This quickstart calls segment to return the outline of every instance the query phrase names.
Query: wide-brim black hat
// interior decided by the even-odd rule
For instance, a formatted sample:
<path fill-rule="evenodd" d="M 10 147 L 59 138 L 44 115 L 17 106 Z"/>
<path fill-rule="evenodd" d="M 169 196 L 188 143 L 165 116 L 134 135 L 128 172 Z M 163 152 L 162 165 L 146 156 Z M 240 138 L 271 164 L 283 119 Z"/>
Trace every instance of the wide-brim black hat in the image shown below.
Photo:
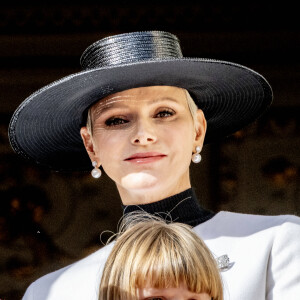
<path fill-rule="evenodd" d="M 80 127 L 85 126 L 88 107 L 102 98 L 117 92 L 138 87 L 165 85 L 180 87 L 188 90 L 198 107 L 203 110 L 207 121 L 207 133 L 205 139 L 205 143 L 220 139 L 235 132 L 256 119 L 265 111 L 272 101 L 272 90 L 266 79 L 256 72 L 244 66 L 229 62 L 211 59 L 183 57 L 178 38 L 171 33 L 159 31 L 149 31 L 120 34 L 102 39 L 89 46 L 84 52 L 81 58 L 82 71 L 63 78 L 48 85 L 37 91 L 24 100 L 14 113 L 9 126 L 9 137 L 11 145 L 15 152 L 26 158 L 56 170 L 90 170 L 92 166 L 80 136 Z"/>

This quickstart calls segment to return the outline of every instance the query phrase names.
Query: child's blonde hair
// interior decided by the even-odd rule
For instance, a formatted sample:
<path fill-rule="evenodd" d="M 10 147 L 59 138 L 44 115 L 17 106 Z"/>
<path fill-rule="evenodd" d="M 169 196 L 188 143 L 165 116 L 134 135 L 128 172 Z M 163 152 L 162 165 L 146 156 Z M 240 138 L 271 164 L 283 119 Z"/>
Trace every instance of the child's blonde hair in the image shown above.
<path fill-rule="evenodd" d="M 178 287 L 182 284 L 185 284 L 188 290 L 195 293 L 206 293 L 211 296 L 213 300 L 223 300 L 222 284 L 218 268 L 215 259 L 203 241 L 193 232 L 191 227 L 185 224 L 179 223 L 168 223 L 158 217 L 144 214 L 142 216 L 134 214 L 129 217 L 125 217 L 120 233 L 105 265 L 100 286 L 99 300 L 115 300 L 120 299 L 124 300 L 138 299 L 137 295 L 138 289 L 147 286 L 158 288 Z"/>

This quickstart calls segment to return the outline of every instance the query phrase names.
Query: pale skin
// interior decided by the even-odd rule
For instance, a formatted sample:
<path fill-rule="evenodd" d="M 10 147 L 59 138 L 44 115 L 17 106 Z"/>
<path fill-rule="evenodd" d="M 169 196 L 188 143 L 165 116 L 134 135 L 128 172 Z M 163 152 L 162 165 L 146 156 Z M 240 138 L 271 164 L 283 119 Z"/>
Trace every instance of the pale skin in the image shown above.
<path fill-rule="evenodd" d="M 167 288 L 159 289 L 148 287 L 143 288 L 138 290 L 140 300 L 211 300 L 211 297 L 206 293 L 195 293 L 191 292 L 187 289 L 185 285 L 180 285 L 179 287 L 173 288 Z"/>
<path fill-rule="evenodd" d="M 96 161 L 98 166 L 102 166 L 107 175 L 115 182 L 124 205 L 143 204 L 155 202 L 183 191 L 191 187 L 190 181 L 189 170 L 192 155 L 198 145 L 202 150 L 206 129 L 206 121 L 202 110 L 198 109 L 195 120 L 193 119 L 187 103 L 185 91 L 179 88 L 167 86 L 152 86 L 131 89 L 110 95 L 92 106 L 91 114 L 93 129 L 91 134 L 86 127 L 82 127 L 80 133 L 91 162 Z"/>

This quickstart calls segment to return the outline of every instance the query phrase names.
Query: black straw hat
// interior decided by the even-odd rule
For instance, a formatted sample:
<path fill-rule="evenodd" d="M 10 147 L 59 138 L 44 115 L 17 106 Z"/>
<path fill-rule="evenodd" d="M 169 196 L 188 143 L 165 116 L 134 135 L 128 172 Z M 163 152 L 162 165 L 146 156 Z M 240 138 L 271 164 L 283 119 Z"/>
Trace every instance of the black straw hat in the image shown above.
<path fill-rule="evenodd" d="M 233 133 L 258 118 L 272 102 L 272 90 L 267 81 L 258 73 L 246 67 L 230 62 L 201 58 L 187 58 L 182 55 L 178 38 L 171 33 L 158 31 L 128 33 L 107 37 L 96 42 L 87 48 L 82 55 L 81 59 L 82 71 L 63 78 L 44 87 L 31 95 L 17 108 L 12 117 L 9 127 L 9 136 L 11 145 L 15 152 L 26 158 L 56 170 L 90 170 L 92 166 L 80 136 L 80 128 L 85 125 L 88 108 L 94 103 L 110 94 L 124 90 L 138 87 L 164 85 L 181 87 L 187 89 L 198 106 L 203 110 L 208 123 L 205 143 L 220 139 Z"/>

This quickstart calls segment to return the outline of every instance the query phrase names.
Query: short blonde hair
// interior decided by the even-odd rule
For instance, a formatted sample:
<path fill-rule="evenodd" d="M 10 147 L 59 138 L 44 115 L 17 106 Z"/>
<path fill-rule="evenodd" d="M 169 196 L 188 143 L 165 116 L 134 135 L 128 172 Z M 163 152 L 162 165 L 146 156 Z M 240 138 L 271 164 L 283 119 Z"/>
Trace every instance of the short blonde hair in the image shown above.
<path fill-rule="evenodd" d="M 158 288 L 178 287 L 182 284 L 185 284 L 188 290 L 195 293 L 206 293 L 211 296 L 213 300 L 223 300 L 222 283 L 218 268 L 215 259 L 203 241 L 193 232 L 191 227 L 185 224 L 179 223 L 168 223 L 158 217 L 145 215 L 142 217 L 129 217 L 130 222 L 125 216 L 125 225 L 117 237 L 116 242 L 111 252 L 105 265 L 100 286 L 99 300 L 114 300 L 118 299 L 127 300 L 137 299 L 138 289 L 147 286 Z"/>
<path fill-rule="evenodd" d="M 183 89 L 186 95 L 187 103 L 191 114 L 193 119 L 194 125 L 197 130 L 197 124 L 196 126 L 197 122 L 196 120 L 197 118 L 197 110 L 199 109 L 195 102 L 194 101 L 190 94 L 187 90 Z"/>
<path fill-rule="evenodd" d="M 185 92 L 188 106 L 193 119 L 196 128 L 196 115 L 198 108 L 191 96 L 189 92 L 185 89 L 181 89 Z M 93 126 L 91 114 L 91 106 L 88 110 L 86 126 L 89 133 L 91 136 L 93 133 Z M 99 101 L 101 101 L 100 99 Z"/>

